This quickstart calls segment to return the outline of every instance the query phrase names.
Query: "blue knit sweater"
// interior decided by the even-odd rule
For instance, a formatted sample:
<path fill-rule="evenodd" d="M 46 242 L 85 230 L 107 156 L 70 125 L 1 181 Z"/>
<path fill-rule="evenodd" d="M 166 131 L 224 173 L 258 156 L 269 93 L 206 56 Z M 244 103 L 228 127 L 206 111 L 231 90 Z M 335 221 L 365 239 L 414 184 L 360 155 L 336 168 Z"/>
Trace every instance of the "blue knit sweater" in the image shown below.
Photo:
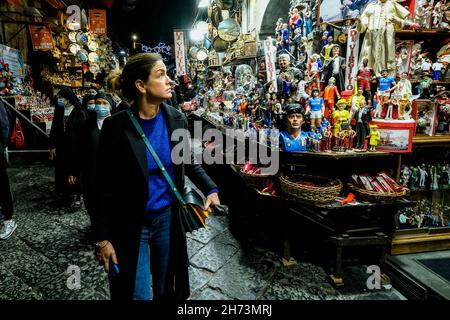
<path fill-rule="evenodd" d="M 168 127 L 163 114 L 160 111 L 155 118 L 146 120 L 142 119 L 138 119 L 139 122 L 144 132 L 173 181 L 174 179 L 173 167 L 171 159 L 171 145 Z M 159 211 L 169 206 L 173 200 L 172 193 L 169 185 L 162 174 L 159 168 L 148 149 L 146 147 L 147 157 L 147 163 L 149 175 L 148 183 L 149 191 L 149 195 L 147 201 L 146 211 L 150 213 Z"/>
<path fill-rule="evenodd" d="M 151 144 L 173 181 L 174 181 L 173 165 L 171 159 L 171 143 L 169 133 L 168 126 L 163 114 L 159 112 L 154 119 L 138 119 L 138 121 Z M 154 213 L 162 210 L 168 207 L 173 201 L 174 197 L 169 185 L 164 177 L 150 152 L 146 147 L 147 159 L 147 163 L 149 174 L 148 186 L 149 188 L 149 195 L 147 200 L 146 213 Z M 213 188 L 208 192 L 206 196 L 219 191 L 217 188 Z"/>

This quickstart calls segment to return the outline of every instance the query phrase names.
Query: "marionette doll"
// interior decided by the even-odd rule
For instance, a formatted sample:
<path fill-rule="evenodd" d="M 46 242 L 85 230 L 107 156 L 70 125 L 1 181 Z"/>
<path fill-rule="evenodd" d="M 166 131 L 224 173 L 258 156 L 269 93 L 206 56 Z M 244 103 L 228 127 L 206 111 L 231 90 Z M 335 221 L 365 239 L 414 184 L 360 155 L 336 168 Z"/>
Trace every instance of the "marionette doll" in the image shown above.
<path fill-rule="evenodd" d="M 370 138 L 369 143 L 370 147 L 369 151 L 374 152 L 376 151 L 376 147 L 377 147 L 381 139 L 381 135 L 377 125 L 370 125 Z"/>
<path fill-rule="evenodd" d="M 328 84 L 325 88 L 321 95 L 323 96 L 325 104 L 325 116 L 326 118 L 330 117 L 333 111 L 334 111 L 335 103 L 335 97 L 336 97 L 341 100 L 341 96 L 335 84 L 335 78 L 333 77 L 332 76 L 329 80 Z"/>

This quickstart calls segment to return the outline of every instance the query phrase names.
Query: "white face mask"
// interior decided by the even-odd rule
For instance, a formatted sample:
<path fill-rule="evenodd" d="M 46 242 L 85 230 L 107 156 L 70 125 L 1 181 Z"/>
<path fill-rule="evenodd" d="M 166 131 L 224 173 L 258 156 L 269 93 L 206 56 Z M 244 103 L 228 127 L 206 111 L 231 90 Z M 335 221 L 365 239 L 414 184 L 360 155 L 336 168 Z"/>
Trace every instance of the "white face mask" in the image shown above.
<path fill-rule="evenodd" d="M 65 116 L 69 116 L 74 108 L 74 106 L 67 106 L 66 108 L 65 106 L 64 113 Z"/>

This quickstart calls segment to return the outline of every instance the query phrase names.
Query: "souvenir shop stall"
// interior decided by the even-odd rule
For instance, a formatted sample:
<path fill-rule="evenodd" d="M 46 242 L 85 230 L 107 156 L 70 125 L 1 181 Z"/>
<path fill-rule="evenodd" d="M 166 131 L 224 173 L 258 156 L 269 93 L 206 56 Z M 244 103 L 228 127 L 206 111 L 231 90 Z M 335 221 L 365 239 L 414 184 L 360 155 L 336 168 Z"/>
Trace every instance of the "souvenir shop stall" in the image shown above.
<path fill-rule="evenodd" d="M 20 2 L 7 2 L 0 6 L 0 11 L 8 13 L 0 16 L 3 43 L 0 47 L 1 55 L 2 76 L 0 80 L 1 94 L 9 106 L 20 112 L 12 112 L 16 116 L 16 121 L 17 143 L 12 142 L 9 150 L 40 150 L 44 152 L 47 148 L 47 136 L 49 135 L 54 112 L 53 97 L 63 87 L 70 87 L 81 100 L 90 87 L 99 87 L 107 74 L 118 67 L 118 61 L 114 53 L 113 43 L 107 35 L 106 9 L 83 8 L 77 5 L 66 5 L 60 1 L 30 1 L 26 7 Z"/>
<path fill-rule="evenodd" d="M 450 58 L 449 43 L 450 5 L 445 1 L 408 0 L 401 3 L 389 0 L 371 1 L 349 1 L 340 7 L 332 0 L 313 1 L 293 0 L 286 15 L 273 17 L 273 34 L 263 39 L 257 34 L 241 29 L 242 18 L 250 8 L 248 2 L 240 8 L 237 1 L 211 1 L 205 21 L 194 21 L 195 39 L 182 44 L 186 48 L 177 50 L 177 73 L 197 83 L 198 95 L 182 106 L 192 120 L 202 120 L 204 131 L 209 128 L 219 129 L 225 139 L 234 133 L 234 148 L 226 147 L 207 134 L 202 141 L 206 151 L 221 156 L 229 166 L 229 172 L 222 171 L 225 192 L 242 199 L 229 208 L 244 220 L 251 211 L 264 210 L 284 241 L 283 263 L 295 263 L 290 254 L 288 237 L 305 233 L 305 241 L 331 243 L 335 264 L 329 274 L 334 285 L 343 285 L 342 264 L 346 252 L 352 252 L 353 248 L 380 249 L 376 255 L 383 270 L 386 253 L 395 254 L 450 248 L 450 210 L 445 201 L 448 182 L 450 136 L 448 119 L 449 113 Z M 266 157 L 254 157 L 249 150 L 253 144 L 271 154 L 280 151 L 280 169 L 275 173 Z M 245 152 L 236 157 L 239 142 L 245 147 Z M 298 216 L 297 225 L 288 216 Z M 316 227 L 310 234 L 309 226 Z"/>

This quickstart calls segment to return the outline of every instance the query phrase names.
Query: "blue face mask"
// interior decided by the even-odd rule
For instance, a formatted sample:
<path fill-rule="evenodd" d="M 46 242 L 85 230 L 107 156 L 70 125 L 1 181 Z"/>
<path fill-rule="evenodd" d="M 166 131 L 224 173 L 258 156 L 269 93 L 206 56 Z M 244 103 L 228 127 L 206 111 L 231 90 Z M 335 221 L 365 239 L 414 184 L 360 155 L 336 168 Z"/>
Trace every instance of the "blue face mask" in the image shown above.
<path fill-rule="evenodd" d="M 96 105 L 94 104 L 87 104 L 86 109 L 89 111 L 95 111 L 95 109 Z"/>
<path fill-rule="evenodd" d="M 63 107 L 65 106 L 65 99 L 63 98 L 58 98 L 57 101 L 58 106 Z"/>
<path fill-rule="evenodd" d="M 95 112 L 97 113 L 98 117 L 102 118 L 106 117 L 110 115 L 110 110 L 108 106 L 98 105 L 96 105 L 95 108 Z"/>

